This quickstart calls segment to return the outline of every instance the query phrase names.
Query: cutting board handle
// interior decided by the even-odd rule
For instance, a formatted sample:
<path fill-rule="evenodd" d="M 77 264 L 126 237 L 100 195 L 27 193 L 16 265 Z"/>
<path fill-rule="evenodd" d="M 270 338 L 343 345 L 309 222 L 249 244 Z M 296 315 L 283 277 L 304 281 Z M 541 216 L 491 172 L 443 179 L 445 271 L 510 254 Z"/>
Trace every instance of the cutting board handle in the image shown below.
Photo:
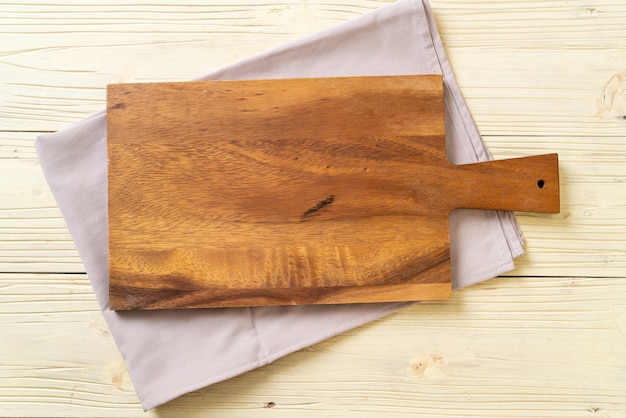
<path fill-rule="evenodd" d="M 495 209 L 530 212 L 555 213 L 560 212 L 558 154 L 546 154 L 535 156 L 491 161 L 455 166 L 458 171 L 457 180 L 460 183 L 457 208 Z"/>

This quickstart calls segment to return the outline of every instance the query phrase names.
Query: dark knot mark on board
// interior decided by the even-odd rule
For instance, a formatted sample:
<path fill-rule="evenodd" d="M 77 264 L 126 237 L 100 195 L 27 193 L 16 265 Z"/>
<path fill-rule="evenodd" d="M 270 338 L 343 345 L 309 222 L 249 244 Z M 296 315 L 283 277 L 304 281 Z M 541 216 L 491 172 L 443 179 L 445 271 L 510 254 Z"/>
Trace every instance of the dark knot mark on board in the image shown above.
<path fill-rule="evenodd" d="M 128 106 L 124 103 L 118 103 L 113 106 L 112 105 L 112 109 L 123 109 L 127 107 Z"/>
<path fill-rule="evenodd" d="M 301 221 L 308 221 L 311 217 L 319 215 L 319 211 L 327 207 L 333 203 L 335 199 L 335 195 L 332 195 L 327 198 L 319 202 L 313 207 L 304 212 L 301 216 Z"/>

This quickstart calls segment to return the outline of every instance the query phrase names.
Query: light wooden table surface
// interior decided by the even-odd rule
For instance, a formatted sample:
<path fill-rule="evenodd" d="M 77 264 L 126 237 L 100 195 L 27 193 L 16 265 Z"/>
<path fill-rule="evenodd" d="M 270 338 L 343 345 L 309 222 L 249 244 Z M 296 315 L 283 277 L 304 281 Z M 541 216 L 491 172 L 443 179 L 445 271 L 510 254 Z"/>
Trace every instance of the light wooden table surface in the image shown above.
<path fill-rule="evenodd" d="M 268 2 L 212 0 L 156 1 L 8 0 L 0 2 L 0 416 L 202 417 L 209 416 L 347 416 L 496 417 L 626 417 L 626 2 L 614 0 L 528 1 L 432 0 L 432 6 L 457 78 L 481 131 L 497 159 L 556 151 L 561 157 L 562 214 L 518 216 L 527 239 L 527 252 L 510 275 L 458 292 L 450 302 L 422 304 L 294 354 L 265 367 L 183 397 L 147 414 L 143 414 L 120 356 L 103 321 L 74 246 L 39 167 L 32 142 L 37 133 L 57 130 L 104 107 L 106 83 L 190 79 L 216 68 L 382 6 L 384 1 L 312 0 Z"/>

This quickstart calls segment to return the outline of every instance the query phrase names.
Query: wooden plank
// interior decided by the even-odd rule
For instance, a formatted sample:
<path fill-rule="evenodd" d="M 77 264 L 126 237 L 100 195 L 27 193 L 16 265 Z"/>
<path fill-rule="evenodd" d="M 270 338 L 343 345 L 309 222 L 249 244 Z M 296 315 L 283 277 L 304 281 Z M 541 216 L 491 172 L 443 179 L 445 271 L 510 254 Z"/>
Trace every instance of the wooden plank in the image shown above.
<path fill-rule="evenodd" d="M 624 186 L 624 166 L 626 162 L 626 149 L 622 138 L 532 137 L 507 137 L 487 137 L 488 145 L 494 154 L 505 158 L 522 155 L 531 155 L 549 150 L 559 152 L 559 161 L 561 173 L 561 195 L 562 211 L 559 215 L 517 214 L 526 238 L 526 255 L 516 261 L 517 269 L 509 274 L 516 275 L 578 275 L 584 270 L 586 275 L 619 276 L 626 268 L 626 254 L 623 250 L 623 244 L 626 240 L 626 227 L 623 220 L 626 203 L 626 190 Z"/>
<path fill-rule="evenodd" d="M 0 128 L 14 130 L 56 130 L 103 108 L 105 100 L 105 86 L 111 82 L 185 80 L 200 76 L 210 70 L 249 56 L 380 6 L 385 2 L 370 2 L 367 7 L 346 5 L 343 13 L 331 5 L 331 17 L 322 21 L 313 17 L 325 6 L 300 4 L 252 4 L 244 0 L 207 3 L 199 0 L 191 0 L 181 4 L 176 2 L 156 1 L 128 4 L 105 1 L 89 5 L 76 2 L 18 2 L 0 4 L 0 30 L 3 40 L 0 50 L 0 79 L 5 80 L 0 91 L 0 102 L 6 105 L 0 111 Z"/>
<path fill-rule="evenodd" d="M 0 132 L 0 272 L 83 272 L 84 269 L 67 228 L 41 170 L 34 150 L 34 139 L 37 134 L 32 132 Z"/>
<path fill-rule="evenodd" d="M 456 293 L 449 302 L 421 304 L 286 357 L 267 366 L 185 396 L 145 415 L 141 410 L 121 358 L 100 315 L 85 275 L 62 275 L 0 274 L 0 392 L 1 416 L 72 416 L 167 417 L 203 415 L 272 416 L 315 416 L 357 413 L 369 416 L 377 414 L 400 416 L 527 417 L 531 416 L 554 417 L 622 416 L 626 411 L 626 321 L 626 278 L 499 278 Z"/>
<path fill-rule="evenodd" d="M 545 275 L 565 276 L 576 275 L 621 277 L 626 267 L 626 255 L 623 250 L 623 244 L 626 240 L 626 231 L 623 225 L 623 208 L 626 202 L 623 185 L 623 168 L 626 161 L 622 138 L 549 137 L 486 137 L 488 145 L 496 158 L 512 158 L 555 151 L 559 153 L 561 172 L 562 210 L 560 215 L 532 215 L 518 214 L 526 240 L 526 255 L 517 261 L 519 268 L 514 274 L 538 276 Z M 34 156 L 33 140 L 35 133 L 0 133 L 0 157 L 0 177 L 0 272 L 80 272 L 84 270 L 69 234 Z"/>
<path fill-rule="evenodd" d="M 598 137 L 623 135 L 626 124 L 626 97 L 622 93 L 626 85 L 626 51 L 616 53 L 612 50 L 596 50 L 592 48 L 581 51 L 565 49 L 547 50 L 484 50 L 448 48 L 460 87 L 481 133 L 488 136 L 589 136 Z"/>
<path fill-rule="evenodd" d="M 184 6 L 163 1 L 128 5 L 102 1 L 95 7 L 89 4 L 26 2 L 0 5 L 0 28 L 3 38 L 0 67 L 0 79 L 6 80 L 0 93 L 0 128 L 14 130 L 55 130 L 105 107 L 105 85 L 112 82 L 187 80 L 239 59 L 381 6 L 386 2 L 373 1 L 356 5 L 346 1 L 276 5 L 270 4 L 249 5 L 245 2 L 212 3 L 189 1 Z M 626 27 L 622 24 L 626 15 L 626 4 L 610 1 L 564 3 L 547 0 L 527 4 L 519 1 L 498 2 L 435 0 L 432 5 L 456 75 L 483 134 L 619 136 L 623 134 L 626 100 L 620 93 L 626 84 L 623 70 L 626 66 Z"/>
<path fill-rule="evenodd" d="M 0 416 L 90 416 L 114 415 L 113 409 L 107 408 L 107 399 L 114 399 L 123 405 L 124 401 L 115 395 L 119 389 L 128 395 L 135 396 L 132 387 L 128 382 L 123 361 L 100 313 L 88 279 L 85 274 L 0 274 L 0 336 L 0 352 L 3 359 L 0 369 Z M 131 398 L 134 405 L 137 400 Z"/>

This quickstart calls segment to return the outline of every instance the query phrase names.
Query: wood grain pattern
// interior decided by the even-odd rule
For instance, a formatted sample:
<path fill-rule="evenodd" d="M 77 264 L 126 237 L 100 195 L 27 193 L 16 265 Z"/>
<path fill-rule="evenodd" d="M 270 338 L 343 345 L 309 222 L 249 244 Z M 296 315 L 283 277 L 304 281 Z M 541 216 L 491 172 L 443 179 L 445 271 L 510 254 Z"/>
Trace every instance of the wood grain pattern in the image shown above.
<path fill-rule="evenodd" d="M 112 309 L 140 309 L 301 304 L 306 303 L 346 303 L 440 299 L 451 295 L 447 215 L 455 208 L 475 208 L 559 212 L 558 165 L 556 155 L 454 166 L 445 157 L 442 83 L 441 76 L 402 76 L 111 85 L 108 92 L 109 230 L 110 300 Z"/>
<path fill-rule="evenodd" d="M 543 215 L 517 212 L 525 238 L 525 255 L 516 260 L 517 269 L 512 275 L 531 276 L 563 276 L 581 274 L 589 276 L 622 277 L 626 264 L 626 254 L 623 250 L 626 232 L 621 226 L 623 222 L 623 208 L 626 204 L 626 190 L 623 186 L 623 167 L 626 155 L 621 137 L 574 137 L 570 136 L 532 137 L 500 136 L 485 138 L 496 158 L 510 158 L 559 150 L 561 205 L 562 209 L 560 215 Z M 0 269 L 5 272 L 84 272 L 84 268 L 36 159 L 33 143 L 36 132 L 0 133 L 0 193 Z"/>
<path fill-rule="evenodd" d="M 31 143 L 38 132 L 57 130 L 104 107 L 106 83 L 187 80 L 231 62 L 383 5 L 383 1 L 312 0 L 254 4 L 238 0 L 134 1 L 130 3 L 44 0 L 25 0 L 0 4 L 0 84 L 0 272 L 14 272 L 0 277 L 0 416 L 47 417 L 231 417 L 307 417 L 355 415 L 413 417 L 623 417 L 626 412 L 626 375 L 624 329 L 626 286 L 624 154 L 624 120 L 617 118 L 626 98 L 609 81 L 626 69 L 626 3 L 609 0 L 557 2 L 547 1 L 430 0 L 453 68 L 483 136 L 496 159 L 559 151 L 562 211 L 559 215 L 517 214 L 524 233 L 526 255 L 516 260 L 518 277 L 504 277 L 455 293 L 450 302 L 422 304 L 286 357 L 263 368 L 188 395 L 147 413 L 142 411 L 119 354 L 90 291 L 87 275 L 30 273 L 85 271 L 39 167 Z"/>
<path fill-rule="evenodd" d="M 86 275 L 51 274 L 0 274 L 0 378 L 0 417 L 148 417 L 152 418 L 203 417 L 250 417 L 389 416 L 390 409 L 396 417 L 547 417 L 551 418 L 622 417 L 626 411 L 626 356 L 625 317 L 626 278 L 546 277 L 505 277 L 455 292 L 449 301 L 418 304 L 388 317 L 340 335 L 245 374 L 189 394 L 146 413 L 142 412 L 125 366 L 98 308 Z"/>

